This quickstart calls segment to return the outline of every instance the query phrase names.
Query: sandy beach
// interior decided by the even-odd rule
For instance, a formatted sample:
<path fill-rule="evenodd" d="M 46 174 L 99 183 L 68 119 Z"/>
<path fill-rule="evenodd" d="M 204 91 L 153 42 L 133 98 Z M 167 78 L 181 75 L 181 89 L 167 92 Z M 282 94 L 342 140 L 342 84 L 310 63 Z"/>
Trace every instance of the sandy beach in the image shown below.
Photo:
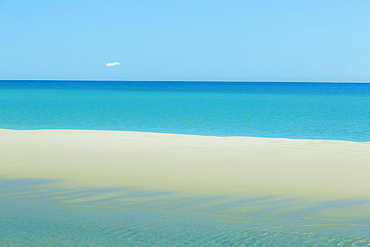
<path fill-rule="evenodd" d="M 241 137 L 218 137 L 115 131 L 55 130 L 0 130 L 0 178 L 30 178 L 58 180 L 59 185 L 67 187 L 126 187 L 149 190 L 171 191 L 193 195 L 215 196 L 220 195 L 229 195 L 240 197 L 271 196 L 324 198 L 329 199 L 350 199 L 357 200 L 370 198 L 370 142 L 339 141 L 278 139 Z"/>

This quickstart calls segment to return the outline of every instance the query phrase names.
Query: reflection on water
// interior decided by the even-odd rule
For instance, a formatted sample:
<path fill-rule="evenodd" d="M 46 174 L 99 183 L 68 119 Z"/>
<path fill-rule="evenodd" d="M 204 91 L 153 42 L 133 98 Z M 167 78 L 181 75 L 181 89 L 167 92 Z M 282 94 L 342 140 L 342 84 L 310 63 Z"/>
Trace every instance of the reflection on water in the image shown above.
<path fill-rule="evenodd" d="M 18 246 L 365 246 L 370 245 L 370 218 L 332 217 L 318 217 L 319 213 L 332 208 L 345 211 L 358 206 L 368 205 L 370 201 L 338 201 L 314 203 L 301 207 L 302 198 L 289 198 L 271 197 L 249 198 L 242 200 L 233 200 L 225 196 L 207 198 L 182 196 L 176 193 L 166 192 L 137 191 L 127 188 L 97 189 L 92 188 L 70 189 L 57 188 L 52 181 L 36 180 L 2 179 L 0 183 L 0 245 L 9 247 Z"/>

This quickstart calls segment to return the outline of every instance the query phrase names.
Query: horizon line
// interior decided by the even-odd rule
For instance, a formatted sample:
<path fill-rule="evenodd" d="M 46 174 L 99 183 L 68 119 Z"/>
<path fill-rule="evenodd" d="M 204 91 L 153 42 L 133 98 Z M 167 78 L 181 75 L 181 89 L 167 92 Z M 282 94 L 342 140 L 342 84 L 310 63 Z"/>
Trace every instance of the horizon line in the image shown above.
<path fill-rule="evenodd" d="M 295 83 L 293 82 L 300 83 L 370 83 L 370 81 L 278 81 L 256 80 L 128 80 L 122 79 L 124 80 L 118 79 L 0 79 L 0 81 L 103 81 L 132 82 L 257 82 L 278 83 L 286 82 L 291 83 L 289 82 Z"/>

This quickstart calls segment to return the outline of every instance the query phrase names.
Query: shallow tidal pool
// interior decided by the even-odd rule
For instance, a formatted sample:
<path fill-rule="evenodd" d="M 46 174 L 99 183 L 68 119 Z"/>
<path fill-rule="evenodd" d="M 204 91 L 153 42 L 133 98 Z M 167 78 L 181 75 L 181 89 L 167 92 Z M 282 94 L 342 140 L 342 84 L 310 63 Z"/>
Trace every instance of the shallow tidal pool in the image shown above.
<path fill-rule="evenodd" d="M 237 199 L 225 196 L 215 197 L 191 197 L 172 192 L 141 191 L 128 188 L 76 188 L 70 189 L 58 187 L 54 181 L 19 179 L 0 179 L 0 246 L 8 247 L 23 246 L 365 246 L 370 245 L 370 218 L 346 216 L 344 212 L 356 212 L 357 208 L 368 207 L 369 201 L 338 201 L 307 203 L 302 207 L 303 198 L 281 198 L 277 196 Z M 340 213 L 329 214 L 335 211 Z"/>

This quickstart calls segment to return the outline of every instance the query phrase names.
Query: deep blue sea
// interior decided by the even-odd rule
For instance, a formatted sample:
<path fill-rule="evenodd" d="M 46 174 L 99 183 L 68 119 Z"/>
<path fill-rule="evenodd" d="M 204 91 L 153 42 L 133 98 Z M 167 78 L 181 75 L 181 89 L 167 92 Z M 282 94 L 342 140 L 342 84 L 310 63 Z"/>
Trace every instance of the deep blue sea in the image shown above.
<path fill-rule="evenodd" d="M 343 140 L 363 142 L 370 141 L 370 83 L 282 83 L 226 82 L 198 82 L 164 81 L 160 82 L 120 81 L 0 81 L 0 128 L 11 129 L 80 129 L 113 130 L 190 134 L 195 135 L 266 137 L 281 138 Z"/>

